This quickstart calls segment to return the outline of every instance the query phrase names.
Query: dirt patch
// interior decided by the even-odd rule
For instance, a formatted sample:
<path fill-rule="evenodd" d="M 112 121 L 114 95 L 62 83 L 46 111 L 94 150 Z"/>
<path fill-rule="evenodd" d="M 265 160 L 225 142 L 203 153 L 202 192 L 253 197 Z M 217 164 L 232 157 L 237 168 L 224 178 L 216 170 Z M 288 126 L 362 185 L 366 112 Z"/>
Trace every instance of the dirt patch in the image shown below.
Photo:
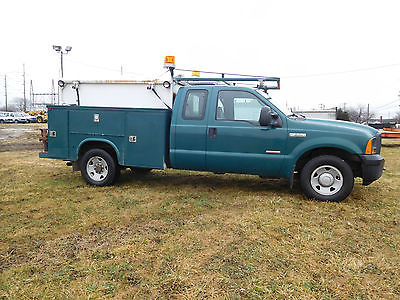
<path fill-rule="evenodd" d="M 0 145 L 0 152 L 22 151 L 33 150 L 43 150 L 43 145 L 38 142 L 36 143 L 26 143 L 22 144 L 18 143 L 13 143 L 2 145 Z"/>
<path fill-rule="evenodd" d="M 48 125 L 38 124 L 4 124 L 0 126 L 0 152 L 24 151 L 29 150 L 39 150 L 43 149 L 43 145 L 39 140 L 40 132 L 39 128 L 42 128 Z"/>

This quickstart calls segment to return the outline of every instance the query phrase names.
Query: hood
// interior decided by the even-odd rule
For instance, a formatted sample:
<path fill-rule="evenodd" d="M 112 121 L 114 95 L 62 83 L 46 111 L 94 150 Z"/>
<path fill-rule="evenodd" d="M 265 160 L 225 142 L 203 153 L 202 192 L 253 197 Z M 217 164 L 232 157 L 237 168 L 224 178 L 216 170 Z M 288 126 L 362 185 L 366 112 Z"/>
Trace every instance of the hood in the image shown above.
<path fill-rule="evenodd" d="M 289 128 L 293 128 L 307 130 L 318 131 L 330 133 L 335 133 L 347 135 L 363 136 L 369 138 L 375 136 L 379 131 L 369 126 L 359 124 L 351 122 L 335 120 L 309 119 L 305 119 L 289 119 Z"/>

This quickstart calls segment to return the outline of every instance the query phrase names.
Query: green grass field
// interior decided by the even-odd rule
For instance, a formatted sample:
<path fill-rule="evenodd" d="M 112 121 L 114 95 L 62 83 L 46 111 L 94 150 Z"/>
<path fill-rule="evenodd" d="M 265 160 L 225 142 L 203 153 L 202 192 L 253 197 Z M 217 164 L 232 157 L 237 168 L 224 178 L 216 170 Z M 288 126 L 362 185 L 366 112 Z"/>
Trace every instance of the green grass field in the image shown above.
<path fill-rule="evenodd" d="M 380 180 L 364 188 L 358 179 L 352 194 L 342 203 L 323 203 L 305 199 L 297 184 L 291 192 L 286 181 L 262 179 L 256 176 L 205 173 L 173 170 L 156 171 L 144 176 L 135 176 L 125 170 L 115 186 L 101 188 L 88 186 L 78 172 L 74 172 L 61 161 L 37 158 L 40 147 L 37 130 L 0 141 L 0 299 L 93 299 L 106 297 L 123 299 L 164 298 L 193 299 L 197 298 L 260 299 L 399 299 L 400 294 L 400 141 L 385 141 L 382 153 L 386 160 L 386 170 Z M 18 125 L 37 128 L 47 125 Z"/>

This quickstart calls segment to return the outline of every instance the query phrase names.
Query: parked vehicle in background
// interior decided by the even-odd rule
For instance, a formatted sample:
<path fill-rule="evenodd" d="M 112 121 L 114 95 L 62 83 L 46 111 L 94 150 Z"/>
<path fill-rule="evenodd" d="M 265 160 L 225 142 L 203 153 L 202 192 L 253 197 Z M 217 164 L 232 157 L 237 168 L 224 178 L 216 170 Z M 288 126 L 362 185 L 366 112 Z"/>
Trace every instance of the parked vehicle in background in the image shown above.
<path fill-rule="evenodd" d="M 19 112 L 13 112 L 10 114 L 14 117 L 15 123 L 29 123 L 29 119 L 27 118 L 30 116 L 25 113 Z"/>
<path fill-rule="evenodd" d="M 24 112 L 19 112 L 21 113 L 17 113 L 19 114 L 21 118 L 25 118 L 27 119 L 29 123 L 36 123 L 37 121 L 37 117 Z"/>
<path fill-rule="evenodd" d="M 0 112 L 0 123 L 15 123 L 15 119 L 11 112 Z"/>
<path fill-rule="evenodd" d="M 37 117 L 36 118 L 36 122 L 41 123 L 47 123 L 48 119 L 48 116 L 46 112 L 42 110 L 35 110 L 37 111 L 33 111 L 29 112 L 29 115 Z"/>

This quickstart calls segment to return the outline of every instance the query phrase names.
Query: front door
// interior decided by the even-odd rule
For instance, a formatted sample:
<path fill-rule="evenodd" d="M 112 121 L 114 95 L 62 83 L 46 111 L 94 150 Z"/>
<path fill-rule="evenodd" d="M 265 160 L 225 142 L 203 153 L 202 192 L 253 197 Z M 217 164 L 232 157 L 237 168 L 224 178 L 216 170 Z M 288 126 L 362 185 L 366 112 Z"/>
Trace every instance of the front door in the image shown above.
<path fill-rule="evenodd" d="M 212 98 L 214 100 L 212 104 L 215 108 L 215 113 L 209 113 L 207 133 L 207 150 L 206 161 L 207 169 L 216 172 L 229 172 L 255 174 L 263 174 L 273 176 L 279 176 L 284 154 L 283 152 L 285 148 L 287 135 L 286 122 L 283 122 L 283 128 L 275 128 L 259 125 L 259 117 L 261 108 L 267 105 L 266 101 L 250 91 L 246 91 L 235 89 L 214 88 Z"/>

